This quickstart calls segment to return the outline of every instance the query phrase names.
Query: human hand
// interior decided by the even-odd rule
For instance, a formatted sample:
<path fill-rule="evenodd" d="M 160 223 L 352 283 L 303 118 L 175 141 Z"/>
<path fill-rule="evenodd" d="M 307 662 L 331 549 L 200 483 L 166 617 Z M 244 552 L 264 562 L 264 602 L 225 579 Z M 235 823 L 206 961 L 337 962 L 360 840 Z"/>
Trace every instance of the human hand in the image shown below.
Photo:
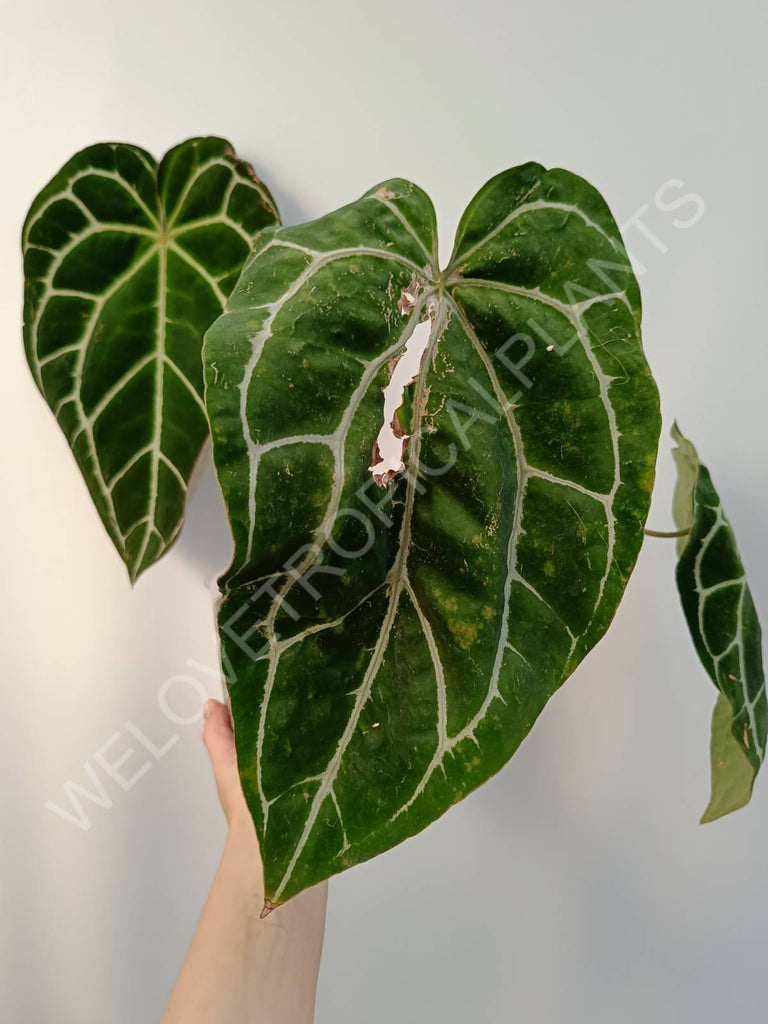
<path fill-rule="evenodd" d="M 263 900 L 262 862 L 255 828 L 243 793 L 238 770 L 234 733 L 229 709 L 221 701 L 210 699 L 205 704 L 203 738 L 211 760 L 219 798 L 229 826 L 229 835 L 225 852 L 225 861 L 236 865 L 241 878 L 248 883 L 251 901 L 258 902 L 259 914 L 266 906 Z M 321 907 L 323 915 L 327 893 L 327 883 L 321 883 L 290 901 L 282 915 L 284 921 L 289 917 L 309 911 L 315 914 Z"/>
<path fill-rule="evenodd" d="M 238 772 L 235 742 L 231 716 L 228 708 L 220 701 L 211 699 L 205 702 L 203 711 L 205 722 L 203 730 L 203 740 L 210 756 L 219 798 L 230 829 L 234 828 L 247 830 L 248 825 L 255 835 L 255 831 L 242 789 Z"/>
<path fill-rule="evenodd" d="M 229 828 L 225 849 L 205 907 L 161 1024 L 240 1024 L 247 1020 L 257 1024 L 312 1024 L 316 984 L 322 946 L 327 894 L 327 882 L 304 891 L 274 912 L 264 898 L 263 871 L 257 835 L 240 783 L 232 723 L 228 708 L 218 700 L 206 701 L 203 739 L 210 756 L 219 797 Z"/>

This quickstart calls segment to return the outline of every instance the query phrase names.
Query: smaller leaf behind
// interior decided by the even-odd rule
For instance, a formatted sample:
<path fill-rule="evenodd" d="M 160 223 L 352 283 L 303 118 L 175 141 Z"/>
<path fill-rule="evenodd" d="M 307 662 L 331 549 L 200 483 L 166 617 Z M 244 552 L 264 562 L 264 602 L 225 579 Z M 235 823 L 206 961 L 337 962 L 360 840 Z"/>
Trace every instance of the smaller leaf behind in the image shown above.
<path fill-rule="evenodd" d="M 745 805 L 750 798 L 755 777 L 764 759 L 768 729 L 768 714 L 762 658 L 761 629 L 731 527 L 706 467 L 700 463 L 695 447 L 680 432 L 675 423 L 671 433 L 678 446 L 672 451 L 679 473 L 673 501 L 673 515 L 679 528 L 691 531 L 678 540 L 677 585 L 695 649 L 706 670 L 720 692 L 713 716 L 711 740 L 712 795 L 701 821 L 712 821 Z"/>
<path fill-rule="evenodd" d="M 67 439 L 105 527 L 127 567 L 132 582 L 167 551 L 180 531 L 192 473 L 209 432 L 203 400 L 202 334 L 220 313 L 259 232 L 279 219 L 267 188 L 224 138 L 208 137 L 188 140 L 170 150 L 159 164 L 146 151 L 124 143 L 95 144 L 74 155 L 34 199 L 23 228 L 25 348 L 32 375 Z"/>

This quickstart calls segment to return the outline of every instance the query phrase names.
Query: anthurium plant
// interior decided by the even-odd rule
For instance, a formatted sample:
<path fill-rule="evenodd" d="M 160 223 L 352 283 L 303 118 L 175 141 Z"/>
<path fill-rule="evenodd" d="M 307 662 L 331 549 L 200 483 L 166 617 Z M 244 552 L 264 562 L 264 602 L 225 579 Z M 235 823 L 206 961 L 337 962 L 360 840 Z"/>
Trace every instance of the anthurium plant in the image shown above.
<path fill-rule="evenodd" d="M 660 434 L 659 394 L 642 350 L 640 292 L 617 226 L 600 193 L 574 174 L 530 163 L 502 172 L 481 188 L 462 217 L 448 265 L 438 264 L 436 215 L 429 197 L 409 180 L 387 180 L 347 206 L 308 224 L 282 227 L 270 192 L 224 140 L 205 137 L 174 147 L 159 163 L 134 145 L 101 143 L 74 156 L 35 199 L 24 227 L 25 292 L 24 337 L 30 368 L 72 449 L 106 528 L 134 580 L 168 550 L 181 526 L 190 476 L 208 434 L 234 540 L 233 563 L 220 579 L 219 632 L 244 792 L 262 845 L 268 911 L 309 886 L 382 852 L 422 829 L 504 766 L 527 734 L 547 701 L 607 631 L 643 544 Z M 703 820 L 711 820 L 747 803 L 765 751 L 768 722 L 759 624 L 732 532 L 708 472 L 675 426 L 677 583 L 695 649 L 718 691 L 711 739 L 712 795 Z"/>

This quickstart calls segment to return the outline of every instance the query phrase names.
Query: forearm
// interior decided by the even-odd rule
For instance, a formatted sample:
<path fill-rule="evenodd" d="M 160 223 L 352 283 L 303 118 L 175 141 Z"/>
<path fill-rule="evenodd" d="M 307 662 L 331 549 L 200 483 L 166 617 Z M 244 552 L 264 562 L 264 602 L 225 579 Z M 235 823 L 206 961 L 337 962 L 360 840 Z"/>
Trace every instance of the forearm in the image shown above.
<path fill-rule="evenodd" d="M 326 884 L 307 891 L 260 919 L 264 900 L 255 834 L 246 826 L 232 827 L 213 886 L 161 1024 L 309 1024 L 313 1021 L 315 994 L 322 945 L 327 889 Z"/>

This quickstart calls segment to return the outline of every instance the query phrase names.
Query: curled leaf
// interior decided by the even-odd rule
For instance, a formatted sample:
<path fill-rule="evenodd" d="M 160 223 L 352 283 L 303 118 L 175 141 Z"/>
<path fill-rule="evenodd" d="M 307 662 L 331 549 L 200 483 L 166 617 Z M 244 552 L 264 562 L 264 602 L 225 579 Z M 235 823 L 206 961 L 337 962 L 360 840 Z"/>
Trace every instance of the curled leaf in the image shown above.
<path fill-rule="evenodd" d="M 695 447 L 674 425 L 671 433 L 678 447 L 672 451 L 678 468 L 678 480 L 673 501 L 673 513 L 679 529 L 690 531 L 677 542 L 679 560 L 676 575 L 681 601 L 697 654 L 720 694 L 713 714 L 711 744 L 712 791 L 710 801 L 701 822 L 711 821 L 745 805 L 750 799 L 755 777 L 764 759 L 768 729 L 768 703 L 766 699 L 760 625 L 731 527 L 706 467 L 700 463 Z"/>

